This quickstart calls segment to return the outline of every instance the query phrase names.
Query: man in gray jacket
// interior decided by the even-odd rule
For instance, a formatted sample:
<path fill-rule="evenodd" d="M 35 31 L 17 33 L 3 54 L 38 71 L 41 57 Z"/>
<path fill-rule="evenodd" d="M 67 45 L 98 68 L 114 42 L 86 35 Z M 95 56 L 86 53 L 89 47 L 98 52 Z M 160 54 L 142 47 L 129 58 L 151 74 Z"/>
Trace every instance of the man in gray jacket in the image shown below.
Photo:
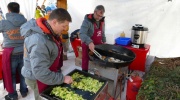
<path fill-rule="evenodd" d="M 20 34 L 20 26 L 26 22 L 27 21 L 25 17 L 23 15 L 19 14 L 20 10 L 20 7 L 18 3 L 14 2 L 10 2 L 7 7 L 9 12 L 9 13 L 6 14 L 6 20 L 1 20 L 0 23 L 0 31 L 1 33 L 2 31 L 4 40 L 3 41 L 3 46 L 2 44 L 4 51 L 3 49 L 2 61 L 3 79 L 4 85 L 8 93 L 9 94 L 5 96 L 5 100 L 16 100 L 18 99 L 18 95 L 16 89 L 16 83 L 19 82 L 20 82 L 20 92 L 23 98 L 24 97 L 26 96 L 28 91 L 27 86 L 25 83 L 24 77 L 21 74 L 21 70 L 23 66 L 23 47 L 24 39 Z M 18 75 L 19 77 L 16 76 Z"/>
<path fill-rule="evenodd" d="M 62 31 L 66 29 L 71 21 L 71 17 L 67 10 L 60 8 L 53 10 L 49 17 L 48 21 L 44 18 L 40 18 L 35 20 L 33 19 L 29 21 L 23 25 L 22 26 L 20 30 L 21 31 L 21 35 L 25 38 L 24 45 L 24 65 L 21 72 L 22 74 L 25 78 L 26 83 L 31 87 L 34 92 L 35 98 L 35 100 L 40 100 L 39 92 L 40 93 L 42 93 L 48 86 L 49 85 L 56 85 L 64 83 L 70 84 L 74 80 L 69 76 L 65 76 L 62 74 L 60 69 L 62 65 L 63 60 L 62 55 L 62 45 L 60 41 L 60 36 Z"/>
<path fill-rule="evenodd" d="M 93 14 L 87 14 L 85 17 L 80 29 L 80 35 L 79 33 L 80 38 L 83 43 L 82 44 L 82 70 L 86 72 L 88 71 L 88 66 L 89 58 L 88 54 L 89 48 L 93 53 L 95 45 L 101 44 L 106 42 L 105 32 L 104 29 L 105 31 L 104 17 L 105 19 L 104 14 L 105 11 L 104 6 L 100 5 L 97 5 L 95 9 Z"/>

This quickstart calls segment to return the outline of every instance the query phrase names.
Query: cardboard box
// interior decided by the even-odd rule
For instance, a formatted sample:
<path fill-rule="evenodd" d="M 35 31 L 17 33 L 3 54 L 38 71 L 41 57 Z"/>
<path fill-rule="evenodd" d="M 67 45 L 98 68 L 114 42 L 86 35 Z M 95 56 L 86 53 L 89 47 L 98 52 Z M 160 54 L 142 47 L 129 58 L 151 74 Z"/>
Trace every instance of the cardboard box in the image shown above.
<path fill-rule="evenodd" d="M 78 58 L 82 59 L 82 47 L 79 46 L 77 47 L 78 51 Z"/>

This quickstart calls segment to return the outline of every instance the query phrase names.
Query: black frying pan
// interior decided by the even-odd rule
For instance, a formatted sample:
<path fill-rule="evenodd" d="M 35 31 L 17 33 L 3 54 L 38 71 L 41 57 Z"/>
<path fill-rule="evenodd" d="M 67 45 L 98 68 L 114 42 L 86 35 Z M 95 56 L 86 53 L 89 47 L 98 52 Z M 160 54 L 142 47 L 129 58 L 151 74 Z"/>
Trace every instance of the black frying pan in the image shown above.
<path fill-rule="evenodd" d="M 111 66 L 109 67 L 114 67 L 116 68 L 128 66 L 135 58 L 135 56 L 136 58 L 135 53 L 128 49 L 124 47 L 118 45 L 104 44 L 100 44 L 102 45 L 97 45 L 95 46 L 95 50 L 103 56 L 106 56 L 107 58 L 112 57 L 116 59 L 118 59 L 124 62 L 109 62 L 106 60 L 99 59 L 96 55 L 90 55 L 90 59 L 93 61 L 95 61 L 101 63 L 101 62 L 105 64 Z"/>

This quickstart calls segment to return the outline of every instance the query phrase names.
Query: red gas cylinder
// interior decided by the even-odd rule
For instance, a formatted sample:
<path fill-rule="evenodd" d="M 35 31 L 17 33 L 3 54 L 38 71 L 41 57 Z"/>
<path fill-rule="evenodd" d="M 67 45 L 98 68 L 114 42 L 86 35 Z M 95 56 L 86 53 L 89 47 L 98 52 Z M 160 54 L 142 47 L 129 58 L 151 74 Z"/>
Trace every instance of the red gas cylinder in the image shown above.
<path fill-rule="evenodd" d="M 80 46 L 81 46 L 81 40 L 77 38 L 75 39 L 73 39 L 75 40 L 71 42 L 72 47 L 74 51 L 76 57 L 78 57 L 78 51 L 77 47 Z"/>
<path fill-rule="evenodd" d="M 136 100 L 136 96 L 138 93 L 138 91 L 140 87 L 142 82 L 142 78 L 138 76 L 131 76 L 128 81 L 127 84 L 126 98 L 126 100 Z"/>

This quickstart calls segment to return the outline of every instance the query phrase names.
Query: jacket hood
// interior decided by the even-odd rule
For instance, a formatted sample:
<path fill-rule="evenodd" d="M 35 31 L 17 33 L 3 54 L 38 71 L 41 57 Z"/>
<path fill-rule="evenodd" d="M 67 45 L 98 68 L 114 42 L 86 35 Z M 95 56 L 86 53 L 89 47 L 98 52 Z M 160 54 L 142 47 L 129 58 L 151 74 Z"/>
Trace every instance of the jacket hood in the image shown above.
<path fill-rule="evenodd" d="M 40 33 L 44 34 L 41 28 L 39 27 L 38 26 L 35 19 L 31 19 L 31 20 L 27 22 L 20 27 L 20 30 L 21 36 L 26 37 L 27 37 L 32 34 L 35 33 Z"/>
<path fill-rule="evenodd" d="M 11 22 L 14 26 L 20 26 L 26 22 L 27 20 L 23 15 L 16 13 L 7 13 L 6 15 L 6 19 Z"/>
<path fill-rule="evenodd" d="M 96 22 L 96 21 L 93 16 L 93 14 L 88 14 L 83 18 L 86 20 L 88 20 L 92 22 Z M 104 22 L 105 18 L 104 16 L 100 21 L 100 22 Z"/>

